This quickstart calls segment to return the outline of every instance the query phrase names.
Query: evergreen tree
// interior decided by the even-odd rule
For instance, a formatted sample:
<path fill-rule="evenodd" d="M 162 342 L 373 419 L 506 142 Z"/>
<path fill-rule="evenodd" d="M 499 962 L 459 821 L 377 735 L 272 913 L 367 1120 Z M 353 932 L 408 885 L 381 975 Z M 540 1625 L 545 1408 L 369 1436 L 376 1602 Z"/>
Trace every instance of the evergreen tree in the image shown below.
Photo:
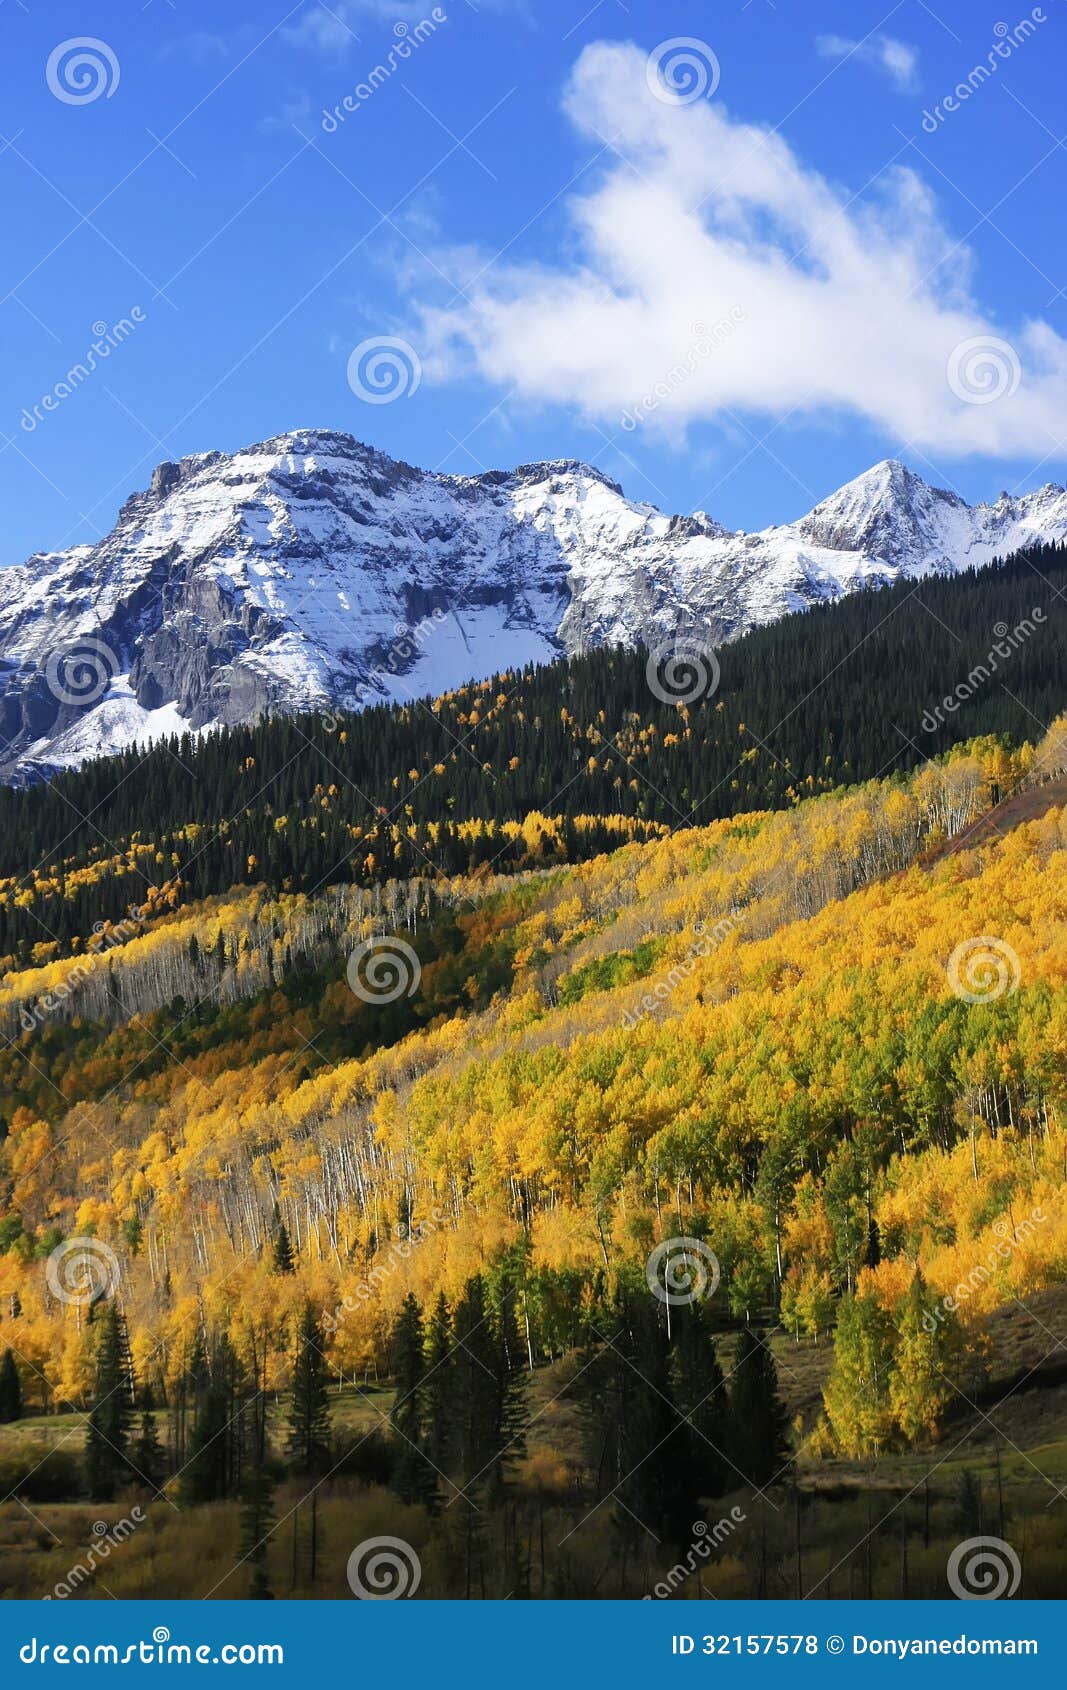
<path fill-rule="evenodd" d="M 526 1391 L 528 1380 L 527 1359 L 519 1328 L 518 1311 L 519 1293 L 512 1261 L 498 1280 L 495 1289 L 496 1306 L 494 1311 L 496 1431 L 501 1456 L 493 1470 L 495 1484 L 502 1482 L 508 1465 L 525 1455 Z"/>
<path fill-rule="evenodd" d="M 425 1430 L 424 1447 L 432 1465 L 439 1472 L 450 1472 L 456 1444 L 455 1363 L 452 1323 L 445 1295 L 440 1292 L 428 1323 L 422 1393 Z"/>
<path fill-rule="evenodd" d="M 736 1465 L 748 1482 L 761 1489 L 781 1476 L 790 1459 L 787 1412 L 778 1392 L 777 1371 L 763 1332 L 745 1327 L 740 1334 L 734 1370 L 731 1379 L 730 1403 Z"/>
<path fill-rule="evenodd" d="M 166 744 L 97 761 L 26 789 L 0 787 L 0 874 L 19 876 L 63 838 L 68 860 L 52 925 L 65 950 L 98 919 L 118 921 L 129 913 L 129 881 L 123 847 L 135 832 L 157 844 L 162 860 L 180 863 L 180 894 L 189 901 L 255 881 L 296 892 L 342 877 L 364 885 L 426 872 L 427 862 L 446 875 L 471 872 L 490 860 L 505 870 L 555 858 L 575 861 L 601 854 L 619 842 L 601 826 L 565 815 L 559 841 L 499 834 L 501 820 L 522 820 L 558 790 L 587 817 L 615 815 L 672 823 L 676 798 L 706 793 L 704 819 L 791 804 L 798 791 L 819 792 L 940 756 L 958 736 L 961 717 L 925 724 L 923 744 L 894 732 L 895 719 L 920 720 L 942 690 L 946 669 L 964 674 L 988 657 L 990 626 L 1018 624 L 1031 614 L 1034 570 L 1049 583 L 1051 623 L 1067 579 L 1067 550 L 1058 543 L 1034 548 L 1003 564 L 926 580 L 917 596 L 913 580 L 849 596 L 747 632 L 731 645 L 731 688 L 689 706 L 685 750 L 676 743 L 676 705 L 649 699 L 645 652 L 603 648 L 559 664 L 527 667 L 509 688 L 508 708 L 483 720 L 487 763 L 450 759 L 470 704 L 463 688 L 439 701 L 433 714 L 384 704 L 344 718 L 340 733 L 319 722 L 267 718 L 183 744 L 180 765 Z M 988 686 L 968 702 L 967 728 L 974 734 L 1026 737 L 1063 707 L 1062 681 L 1046 640 L 1032 640 L 1014 650 L 1011 691 Z M 598 737 L 623 743 L 638 718 L 650 730 L 641 745 L 642 782 L 621 781 L 613 757 L 597 759 L 573 786 L 575 757 L 595 721 Z M 844 1290 L 879 1247 L 867 1217 L 840 1214 L 836 1273 Z M 39 911 L 11 899 L 0 907 L 0 954 L 26 958 L 39 935 Z M 397 771 L 430 767 L 441 753 L 442 778 L 416 782 L 407 794 L 410 834 L 381 818 L 395 800 Z M 187 950 L 192 979 L 233 968 L 241 951 L 220 929 L 212 946 Z M 78 885 L 71 871 L 91 863 L 101 834 L 116 843 L 115 860 Z M 314 796 L 339 778 L 365 801 L 322 807 Z M 740 737 L 766 747 L 767 755 L 734 770 Z M 489 817 L 497 831 L 466 840 L 460 819 Z M 392 1004 L 375 1019 L 382 1028 L 411 1025 Z M 247 770 L 254 766 L 261 784 L 258 801 L 247 791 Z M 899 673 L 898 650 L 912 654 L 907 676 Z M 114 987 L 122 992 L 124 969 L 114 969 Z M 807 700 L 803 713 L 789 707 L 798 695 Z M 263 955 L 268 988 L 274 962 Z"/>
<path fill-rule="evenodd" d="M 296 1270 L 290 1238 L 276 1206 L 275 1211 L 275 1224 L 273 1242 L 273 1264 L 275 1274 L 290 1275 Z"/>
<path fill-rule="evenodd" d="M 500 1426 L 499 1357 L 482 1275 L 470 1277 L 455 1310 L 453 1383 L 454 1389 L 453 1427 L 455 1436 L 455 1468 L 463 1484 L 494 1484 L 501 1453 Z"/>
<path fill-rule="evenodd" d="M 670 1358 L 661 1306 L 649 1293 L 643 1279 L 638 1287 L 619 1280 L 604 1340 L 586 1354 L 577 1377 L 576 1392 L 586 1423 L 588 1457 L 599 1493 L 616 1498 L 618 1523 L 625 1530 L 665 1531 L 673 1537 L 684 1530 L 685 1484 L 679 1456 L 681 1428 L 671 1392 Z"/>
<path fill-rule="evenodd" d="M 22 1410 L 22 1400 L 20 1380 L 12 1349 L 6 1348 L 0 1361 L 0 1423 L 10 1423 L 21 1418 Z"/>
<path fill-rule="evenodd" d="M 158 1491 L 161 1487 L 166 1475 L 166 1457 L 158 1434 L 153 1395 L 150 1385 L 146 1385 L 141 1396 L 141 1413 L 138 1434 L 132 1448 L 132 1464 L 139 1477 L 152 1489 Z"/>
<path fill-rule="evenodd" d="M 133 1382 L 125 1324 L 115 1304 L 110 1303 L 99 1325 L 95 1367 L 93 1402 L 88 1419 L 85 1444 L 85 1466 L 90 1495 L 95 1500 L 109 1500 L 120 1485 L 129 1481 L 132 1475 L 128 1459 L 130 1428 L 133 1412 Z"/>
<path fill-rule="evenodd" d="M 214 1345 L 207 1370 L 207 1378 L 199 1393 L 190 1441 L 190 1452 L 182 1473 L 181 1490 L 183 1500 L 192 1503 L 220 1500 L 237 1494 L 241 1485 L 250 1428 L 248 1384 L 239 1360 L 227 1336 L 223 1334 Z"/>
<path fill-rule="evenodd" d="M 249 1566 L 251 1574 L 248 1594 L 251 1599 L 271 1599 L 273 1594 L 269 1586 L 267 1564 L 267 1549 L 273 1524 L 272 1503 L 274 1486 L 271 1477 L 261 1468 L 252 1472 L 245 1485 L 240 1521 L 240 1548 L 243 1559 Z"/>
<path fill-rule="evenodd" d="M 410 1292 L 404 1299 L 390 1337 L 390 1365 L 396 1388 L 396 1394 L 390 1418 L 397 1440 L 396 1468 L 392 1482 L 399 1496 L 406 1502 L 428 1500 L 434 1489 L 434 1472 L 422 1451 L 423 1427 L 423 1383 L 425 1371 L 422 1316 L 417 1299 Z"/>
<path fill-rule="evenodd" d="M 674 1311 L 671 1374 L 674 1399 L 683 1421 L 676 1444 L 683 1473 L 693 1499 L 720 1497 L 738 1481 L 730 1459 L 732 1432 L 729 1400 L 710 1327 L 710 1318 L 704 1304 L 696 1302 Z"/>
<path fill-rule="evenodd" d="M 954 1527 L 962 1537 L 980 1536 L 984 1529 L 984 1512 L 982 1488 L 979 1476 L 973 1469 L 966 1468 L 961 1471 L 957 1483 L 953 1514 Z"/>
<path fill-rule="evenodd" d="M 290 1396 L 288 1450 L 294 1471 L 303 1475 L 322 1474 L 328 1469 L 330 1461 L 331 1435 L 327 1368 L 324 1351 L 324 1333 L 309 1302 L 305 1307 L 297 1339 Z"/>

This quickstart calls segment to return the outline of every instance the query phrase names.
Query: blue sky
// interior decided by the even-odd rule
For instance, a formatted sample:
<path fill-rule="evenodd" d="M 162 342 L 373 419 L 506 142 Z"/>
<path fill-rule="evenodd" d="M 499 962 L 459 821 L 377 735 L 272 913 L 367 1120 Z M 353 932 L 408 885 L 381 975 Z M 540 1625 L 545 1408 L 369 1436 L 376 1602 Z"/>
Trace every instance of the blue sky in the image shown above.
<path fill-rule="evenodd" d="M 627 0 L 444 0 L 440 7 L 391 1 L 149 0 L 145 5 L 2 0 L 6 66 L 0 169 L 4 208 L 3 283 L 2 562 L 100 536 L 160 459 L 245 444 L 295 426 L 335 426 L 419 465 L 463 474 L 548 457 L 585 457 L 619 480 L 629 494 L 681 511 L 702 507 L 733 528 L 789 520 L 880 457 L 901 456 L 924 476 L 976 498 L 1065 478 L 1067 419 L 1066 152 L 1058 143 L 1067 24 L 1062 0 L 993 6 L 977 1 L 729 0 L 715 6 Z M 385 338 L 404 342 L 397 398 L 371 404 L 349 362 L 354 347 Z M 63 380 L 101 331 L 124 322 L 107 357 L 65 393 Z M 86 82 L 59 47 L 86 36 L 94 40 Z"/>

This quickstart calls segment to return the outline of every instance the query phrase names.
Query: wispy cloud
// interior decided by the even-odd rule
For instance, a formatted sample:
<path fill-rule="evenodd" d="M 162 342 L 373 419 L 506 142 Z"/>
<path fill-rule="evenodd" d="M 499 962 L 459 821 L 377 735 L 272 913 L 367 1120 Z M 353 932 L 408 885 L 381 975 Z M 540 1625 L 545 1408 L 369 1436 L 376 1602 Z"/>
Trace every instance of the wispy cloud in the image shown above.
<path fill-rule="evenodd" d="M 161 43 L 155 55 L 160 61 L 176 57 L 183 57 L 196 64 L 201 64 L 217 62 L 230 56 L 231 49 L 225 37 L 220 34 L 204 30 L 198 30 L 180 34 Z"/>
<path fill-rule="evenodd" d="M 477 0 L 476 7 L 471 0 L 316 0 L 286 34 L 291 38 L 332 53 L 343 51 L 373 37 L 376 25 L 413 24 L 432 13 L 434 6 L 451 16 L 463 14 L 476 25 L 478 12 L 507 12 L 527 17 L 527 0 Z"/>
<path fill-rule="evenodd" d="M 884 73 L 900 92 L 913 92 L 919 86 L 918 63 L 918 51 L 914 46 L 884 34 L 876 34 L 859 41 L 833 34 L 824 34 L 816 39 L 816 50 L 824 57 L 838 60 L 853 58 Z"/>
<path fill-rule="evenodd" d="M 416 290 L 422 324 L 419 348 L 428 379 L 473 372 L 524 401 L 567 404 L 612 427 L 641 393 L 666 389 L 649 424 L 678 440 L 691 423 L 743 415 L 861 417 L 895 439 L 954 455 L 1058 455 L 1067 408 L 1067 343 L 1045 321 L 999 325 L 973 301 L 970 252 L 942 226 L 933 194 L 913 170 L 894 166 L 860 198 L 831 183 L 796 154 L 777 132 L 733 119 L 718 100 L 666 101 L 649 88 L 647 55 L 631 43 L 597 43 L 582 51 L 564 98 L 570 120 L 604 156 L 599 177 L 585 176 L 563 203 L 574 234 L 548 261 L 523 263 L 436 249 L 433 260 L 465 289 L 466 299 L 445 301 Z M 742 324 L 680 383 L 669 379 L 694 339 L 694 325 L 714 325 L 738 307 Z M 989 374 L 974 348 L 989 345 L 993 364 L 1005 361 L 1021 375 L 990 403 L 980 386 Z M 960 360 L 973 367 L 978 393 L 961 396 Z"/>

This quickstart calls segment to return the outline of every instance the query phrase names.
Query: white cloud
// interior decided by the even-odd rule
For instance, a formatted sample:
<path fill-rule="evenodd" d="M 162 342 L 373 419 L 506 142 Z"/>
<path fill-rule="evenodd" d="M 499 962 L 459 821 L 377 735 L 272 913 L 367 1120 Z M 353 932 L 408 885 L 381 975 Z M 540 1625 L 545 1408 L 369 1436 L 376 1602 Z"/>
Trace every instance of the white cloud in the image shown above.
<path fill-rule="evenodd" d="M 901 92 L 913 92 L 918 86 L 918 50 L 911 45 L 886 35 L 875 35 L 856 41 L 833 34 L 817 37 L 816 46 L 821 56 L 840 60 L 853 57 L 884 72 Z"/>
<path fill-rule="evenodd" d="M 895 439 L 953 454 L 1045 455 L 1067 429 L 1067 343 L 1040 320 L 1009 329 L 984 315 L 970 298 L 970 256 L 940 226 L 932 195 L 912 170 L 894 168 L 861 203 L 804 164 L 781 137 L 762 127 L 734 121 L 717 100 L 673 105 L 655 97 L 646 80 L 646 55 L 633 45 L 600 43 L 584 49 L 566 91 L 565 110 L 584 136 L 613 141 L 603 173 L 588 191 L 572 193 L 566 207 L 574 229 L 576 258 L 535 265 L 437 252 L 434 259 L 463 285 L 468 300 L 442 306 L 423 299 L 420 350 L 429 379 L 477 373 L 526 401 L 569 404 L 610 427 L 685 361 L 698 323 L 709 327 L 742 312 L 739 325 L 660 400 L 647 423 L 678 439 L 690 423 L 738 414 L 860 416 Z M 959 376 L 952 357 L 962 342 L 1010 341 L 1022 379 L 994 403 L 967 402 L 958 391 L 983 385 L 984 365 Z"/>

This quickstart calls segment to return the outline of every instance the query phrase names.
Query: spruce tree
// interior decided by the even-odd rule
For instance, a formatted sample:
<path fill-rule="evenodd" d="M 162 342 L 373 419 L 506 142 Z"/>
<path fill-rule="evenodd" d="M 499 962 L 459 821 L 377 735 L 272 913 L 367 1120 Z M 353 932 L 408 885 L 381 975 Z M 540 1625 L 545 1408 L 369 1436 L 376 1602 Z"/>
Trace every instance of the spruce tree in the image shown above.
<path fill-rule="evenodd" d="M 247 1378 L 227 1335 L 222 1335 L 214 1345 L 207 1369 L 207 1378 L 199 1392 L 187 1459 L 182 1473 L 181 1490 L 183 1500 L 194 1503 L 225 1499 L 239 1493 L 249 1432 L 249 1394 Z"/>
<path fill-rule="evenodd" d="M 432 1465 L 440 1472 L 450 1473 L 456 1445 L 455 1360 L 452 1322 L 445 1295 L 441 1291 L 429 1319 L 426 1344 L 423 1392 L 423 1408 L 425 1428 L 424 1447 Z"/>
<path fill-rule="evenodd" d="M 953 1518 L 954 1528 L 964 1537 L 980 1535 L 984 1528 L 984 1512 L 981 1479 L 974 1469 L 966 1468 L 959 1473 L 954 1501 Z"/>
<path fill-rule="evenodd" d="M 293 1470 L 302 1475 L 322 1474 L 330 1465 L 331 1433 L 327 1368 L 324 1351 L 324 1333 L 309 1302 L 305 1308 L 297 1338 L 290 1395 L 288 1451 Z"/>
<path fill-rule="evenodd" d="M 99 1326 L 96 1357 L 93 1402 L 87 1425 L 85 1445 L 85 1467 L 90 1494 L 93 1500 L 109 1500 L 121 1484 L 129 1481 L 132 1475 L 128 1459 L 130 1428 L 133 1412 L 133 1383 L 125 1324 L 113 1302 L 108 1307 Z"/>
<path fill-rule="evenodd" d="M 253 1599 L 272 1599 L 273 1594 L 269 1586 L 267 1566 L 267 1549 L 273 1524 L 272 1503 L 274 1486 L 271 1477 L 260 1468 L 250 1475 L 245 1485 L 240 1520 L 240 1547 L 242 1556 L 250 1569 L 249 1597 Z"/>
<path fill-rule="evenodd" d="M 153 1394 L 150 1385 L 146 1385 L 141 1396 L 141 1412 L 138 1433 L 133 1445 L 132 1464 L 137 1474 L 152 1490 L 159 1491 L 166 1476 L 166 1457 L 158 1433 Z"/>
<path fill-rule="evenodd" d="M 666 1328 L 661 1305 L 652 1297 L 642 1279 L 639 1286 L 620 1279 L 601 1341 L 586 1352 L 574 1389 L 585 1418 L 588 1457 L 599 1493 L 615 1498 L 617 1524 L 627 1533 L 643 1529 L 677 1535 L 692 1520 L 684 1521 L 685 1486 L 681 1448 L 683 1431 L 673 1402 Z"/>
<path fill-rule="evenodd" d="M 470 1278 L 457 1305 L 454 1320 L 454 1407 L 455 1467 L 462 1481 L 483 1484 L 490 1481 L 501 1453 L 499 1418 L 499 1357 L 487 1302 L 484 1278 L 479 1274 Z"/>
<path fill-rule="evenodd" d="M 729 1400 L 710 1327 L 710 1318 L 704 1304 L 696 1302 L 674 1311 L 672 1325 L 671 1378 L 674 1398 L 682 1423 L 676 1442 L 687 1487 L 694 1501 L 702 1497 L 715 1498 L 730 1490 L 739 1481 L 730 1459 L 732 1432 Z"/>
<path fill-rule="evenodd" d="M 296 1270 L 290 1238 L 276 1206 L 273 1244 L 273 1267 L 275 1273 L 283 1275 L 291 1274 Z"/>
<path fill-rule="evenodd" d="M 756 1488 L 761 1489 L 781 1476 L 790 1459 L 787 1412 L 778 1392 L 777 1371 L 763 1333 L 747 1327 L 741 1331 L 731 1383 L 730 1400 L 736 1464 L 746 1480 Z"/>
<path fill-rule="evenodd" d="M 423 1429 L 423 1383 L 425 1372 L 422 1315 L 417 1299 L 410 1292 L 404 1300 L 390 1336 L 390 1368 L 395 1382 L 396 1394 L 390 1418 L 396 1436 L 397 1448 L 393 1487 L 405 1502 L 428 1500 L 434 1489 L 434 1471 L 422 1451 Z"/>
<path fill-rule="evenodd" d="M 525 1429 L 527 1418 L 525 1398 L 528 1379 L 525 1350 L 521 1339 L 518 1317 L 518 1290 L 513 1272 L 509 1271 L 500 1278 L 496 1287 L 496 1305 L 493 1319 L 496 1429 L 501 1458 L 493 1467 L 493 1481 L 498 1487 L 503 1481 L 507 1466 L 525 1454 Z"/>
<path fill-rule="evenodd" d="M 21 1383 L 11 1348 L 6 1348 L 0 1361 L 0 1423 L 10 1423 L 21 1418 L 22 1408 Z"/>

